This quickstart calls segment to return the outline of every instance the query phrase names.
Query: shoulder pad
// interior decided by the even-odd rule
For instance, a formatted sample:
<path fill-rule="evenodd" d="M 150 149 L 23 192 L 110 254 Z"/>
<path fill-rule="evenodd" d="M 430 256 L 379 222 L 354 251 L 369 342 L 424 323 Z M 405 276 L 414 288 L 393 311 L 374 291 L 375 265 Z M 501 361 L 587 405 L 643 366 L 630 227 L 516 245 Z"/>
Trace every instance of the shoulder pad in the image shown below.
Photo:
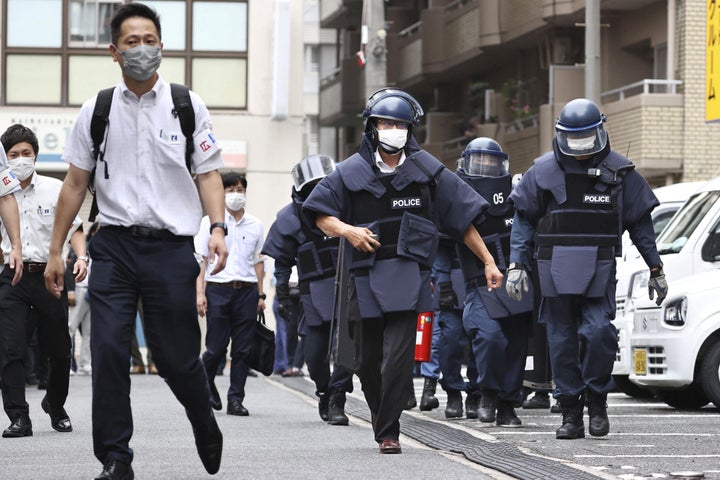
<path fill-rule="evenodd" d="M 424 184 L 432 183 L 441 171 L 445 168 L 443 164 L 433 156 L 424 150 L 421 150 L 407 157 L 400 170 L 399 168 L 395 177 L 391 182 L 394 187 L 400 190 L 411 183 Z"/>
<path fill-rule="evenodd" d="M 369 192 L 378 198 L 385 193 L 385 188 L 378 179 L 370 163 L 363 157 L 358 152 L 343 161 L 338 163 L 336 169 L 347 189 L 354 192 L 365 190 Z"/>
<path fill-rule="evenodd" d="M 2 197 L 14 193 L 20 189 L 20 182 L 14 174 L 8 167 L 4 170 L 0 171 L 0 197 Z"/>
<path fill-rule="evenodd" d="M 564 203 L 567 199 L 565 184 L 565 176 L 557 161 L 553 152 L 549 152 L 534 160 L 535 174 L 535 179 L 537 184 L 540 189 L 550 191 L 557 202 L 560 204 Z"/>
<path fill-rule="evenodd" d="M 295 206 L 291 203 L 282 208 L 277 214 L 276 218 L 275 225 L 279 233 L 284 236 L 289 236 L 296 237 L 298 232 L 301 228 L 301 224 L 296 212 Z"/>

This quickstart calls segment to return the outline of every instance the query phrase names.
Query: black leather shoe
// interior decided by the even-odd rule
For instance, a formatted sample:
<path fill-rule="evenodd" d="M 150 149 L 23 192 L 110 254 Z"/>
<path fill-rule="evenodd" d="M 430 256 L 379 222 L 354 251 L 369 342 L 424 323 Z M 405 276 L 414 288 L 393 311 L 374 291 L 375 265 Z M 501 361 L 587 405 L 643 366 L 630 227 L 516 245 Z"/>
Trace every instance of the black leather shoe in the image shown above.
<path fill-rule="evenodd" d="M 13 438 L 31 436 L 33 435 L 32 428 L 32 424 L 29 417 L 19 417 L 14 420 L 8 428 L 3 431 L 2 436 L 4 438 Z"/>
<path fill-rule="evenodd" d="M 229 401 L 227 408 L 227 415 L 245 416 L 249 416 L 249 411 L 244 407 L 240 401 L 236 400 L 231 400 L 233 401 Z"/>
<path fill-rule="evenodd" d="M 197 427 L 193 426 L 193 431 L 195 438 L 195 442 L 198 454 L 207 472 L 211 475 L 217 473 L 220 467 L 223 443 L 223 436 L 218 426 L 212 411 L 209 421 L 206 425 Z"/>
<path fill-rule="evenodd" d="M 134 480 L 134 473 L 130 465 L 114 460 L 109 460 L 104 466 L 103 470 L 100 475 L 94 478 L 93 480 Z"/>
<path fill-rule="evenodd" d="M 211 395 L 210 399 L 211 403 L 211 407 L 215 410 L 219 411 L 222 410 L 222 402 L 219 393 L 215 384 L 214 379 L 209 379 L 209 386 Z"/>
<path fill-rule="evenodd" d="M 73 428 L 70 420 L 64 408 L 60 406 L 60 409 L 51 409 L 46 395 L 41 402 L 41 406 L 44 411 L 49 414 L 51 421 L 51 425 L 53 429 L 59 432 L 72 432 Z"/>

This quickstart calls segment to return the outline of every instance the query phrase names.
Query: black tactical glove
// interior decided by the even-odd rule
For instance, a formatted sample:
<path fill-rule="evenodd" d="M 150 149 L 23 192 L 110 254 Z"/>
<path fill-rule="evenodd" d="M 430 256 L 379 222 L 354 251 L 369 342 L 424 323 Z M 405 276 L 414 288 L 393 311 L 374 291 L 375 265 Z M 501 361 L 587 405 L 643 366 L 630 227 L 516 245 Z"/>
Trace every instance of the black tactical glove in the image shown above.
<path fill-rule="evenodd" d="M 441 311 L 449 311 L 454 310 L 457 306 L 458 302 L 457 297 L 453 288 L 451 282 L 440 282 L 438 285 L 438 295 L 439 307 Z"/>
<path fill-rule="evenodd" d="M 656 304 L 660 306 L 666 297 L 668 292 L 668 285 L 663 271 L 662 264 L 655 267 L 651 267 L 650 272 L 650 277 L 648 281 L 649 296 L 650 300 L 653 300 L 654 294 L 657 294 Z"/>
<path fill-rule="evenodd" d="M 278 312 L 282 318 L 289 322 L 292 320 L 292 316 L 291 301 L 289 291 L 289 284 L 278 284 L 276 287 L 276 295 L 278 302 Z"/>
<path fill-rule="evenodd" d="M 506 292 L 513 300 L 522 301 L 523 293 L 529 291 L 528 281 L 529 282 L 527 271 L 523 264 L 515 263 L 511 263 L 507 272 L 506 287 Z"/>

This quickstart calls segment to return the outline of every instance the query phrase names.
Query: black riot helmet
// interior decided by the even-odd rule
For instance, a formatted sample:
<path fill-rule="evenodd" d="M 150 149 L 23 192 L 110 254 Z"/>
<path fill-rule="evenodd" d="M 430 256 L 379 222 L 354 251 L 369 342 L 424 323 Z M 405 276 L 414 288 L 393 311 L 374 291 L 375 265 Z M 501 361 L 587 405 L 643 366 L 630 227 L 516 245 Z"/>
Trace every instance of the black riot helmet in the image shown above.
<path fill-rule="evenodd" d="M 381 147 L 389 153 L 398 153 L 401 149 L 387 145 L 380 145 L 376 123 L 380 119 L 384 119 L 397 122 L 403 122 L 407 128 L 406 143 L 412 135 L 412 127 L 417 126 L 420 118 L 424 113 L 423 109 L 414 97 L 404 91 L 394 88 L 383 88 L 370 96 L 362 115 L 365 120 L 365 133 L 375 148 Z"/>
<path fill-rule="evenodd" d="M 607 133 L 603 125 L 606 120 L 596 103 L 584 98 L 578 98 L 567 103 L 563 108 L 555 124 L 557 145 L 562 153 L 572 156 L 585 156 L 592 155 L 604 149 L 607 144 Z"/>
<path fill-rule="evenodd" d="M 464 173 L 470 176 L 480 176 L 499 177 L 509 174 L 509 155 L 503 151 L 499 143 L 492 138 L 484 137 L 478 137 L 471 141 L 462 152 L 460 162 L 460 167 Z"/>
<path fill-rule="evenodd" d="M 323 178 L 336 169 L 336 163 L 332 157 L 325 155 L 310 155 L 302 160 L 292 168 L 291 173 L 293 178 L 295 191 L 301 194 L 303 198 L 307 197 L 317 183 Z"/>

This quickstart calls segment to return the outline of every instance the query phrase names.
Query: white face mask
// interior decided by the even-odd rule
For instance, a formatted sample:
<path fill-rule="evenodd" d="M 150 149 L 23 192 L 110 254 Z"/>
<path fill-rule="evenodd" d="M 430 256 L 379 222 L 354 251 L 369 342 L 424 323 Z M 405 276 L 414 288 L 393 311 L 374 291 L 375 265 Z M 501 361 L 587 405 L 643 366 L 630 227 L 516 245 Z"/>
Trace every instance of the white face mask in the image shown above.
<path fill-rule="evenodd" d="M 378 139 L 380 144 L 383 148 L 391 153 L 397 152 L 404 148 L 407 144 L 408 130 L 392 128 L 394 129 L 378 130 Z"/>
<path fill-rule="evenodd" d="M 246 198 L 245 194 L 237 192 L 225 193 L 225 202 L 228 209 L 232 211 L 238 211 L 244 207 L 246 202 Z"/>
<path fill-rule="evenodd" d="M 34 173 L 34 169 L 35 157 L 19 157 L 15 159 L 10 161 L 9 161 L 8 165 L 10 169 L 20 181 L 26 180 L 28 178 Z"/>
<path fill-rule="evenodd" d="M 595 144 L 595 135 L 590 135 L 592 136 L 581 138 L 573 138 L 567 137 L 567 143 L 569 148 L 575 151 L 581 151 L 590 150 Z"/>

